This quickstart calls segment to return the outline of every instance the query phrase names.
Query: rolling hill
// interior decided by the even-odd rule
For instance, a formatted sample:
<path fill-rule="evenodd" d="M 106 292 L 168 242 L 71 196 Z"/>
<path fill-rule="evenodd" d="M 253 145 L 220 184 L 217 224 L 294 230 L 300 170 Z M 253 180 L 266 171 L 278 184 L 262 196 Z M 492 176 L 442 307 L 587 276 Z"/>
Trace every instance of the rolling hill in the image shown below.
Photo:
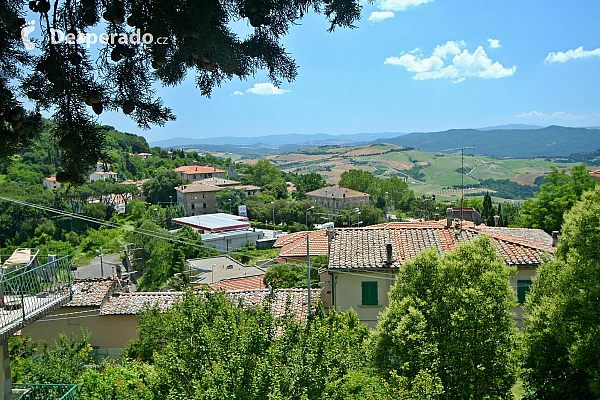
<path fill-rule="evenodd" d="M 456 129 L 439 132 L 426 132 L 412 133 L 391 139 L 385 139 L 385 142 L 402 146 L 418 148 L 424 151 L 433 152 L 439 152 L 456 147 L 473 146 L 475 150 L 468 150 L 470 154 L 483 154 L 498 157 L 523 158 L 564 156 L 571 154 L 600 148 L 600 130 L 596 129 L 550 126 L 542 129 L 508 129 L 482 131 L 474 129 Z"/>

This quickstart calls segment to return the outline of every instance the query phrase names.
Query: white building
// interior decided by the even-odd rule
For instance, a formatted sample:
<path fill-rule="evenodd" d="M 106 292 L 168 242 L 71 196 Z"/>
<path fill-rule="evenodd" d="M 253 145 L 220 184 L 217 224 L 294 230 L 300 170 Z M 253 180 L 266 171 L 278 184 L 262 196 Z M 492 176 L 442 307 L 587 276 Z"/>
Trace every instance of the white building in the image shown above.
<path fill-rule="evenodd" d="M 50 190 L 54 190 L 60 188 L 60 184 L 56 179 L 56 177 L 46 177 L 48 178 L 44 178 L 43 182 L 42 182 L 44 189 Z"/>

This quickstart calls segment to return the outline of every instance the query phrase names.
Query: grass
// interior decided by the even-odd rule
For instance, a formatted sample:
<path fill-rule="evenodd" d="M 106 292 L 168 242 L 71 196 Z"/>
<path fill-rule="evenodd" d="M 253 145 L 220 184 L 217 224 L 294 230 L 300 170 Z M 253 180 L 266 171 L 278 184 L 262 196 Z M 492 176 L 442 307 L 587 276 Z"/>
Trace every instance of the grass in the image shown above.
<path fill-rule="evenodd" d="M 240 249 L 235 252 L 236 253 L 228 254 L 233 258 L 247 265 L 256 265 L 259 260 L 265 260 L 274 258 L 278 256 L 280 251 L 280 248 L 271 248 L 273 249 L 259 250 L 249 250 Z M 244 254 L 248 259 L 246 260 L 242 260 Z"/>
<path fill-rule="evenodd" d="M 522 380 L 520 378 L 515 384 L 512 389 L 512 393 L 514 397 L 515 400 L 521 400 L 523 397 L 525 393 Z"/>

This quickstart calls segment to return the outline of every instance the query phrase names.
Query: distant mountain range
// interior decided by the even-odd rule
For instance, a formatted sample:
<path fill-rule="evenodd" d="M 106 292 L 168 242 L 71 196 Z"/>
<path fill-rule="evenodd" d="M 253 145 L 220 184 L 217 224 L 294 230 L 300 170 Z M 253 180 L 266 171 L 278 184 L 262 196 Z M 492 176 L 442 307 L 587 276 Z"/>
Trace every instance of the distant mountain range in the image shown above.
<path fill-rule="evenodd" d="M 487 130 L 465 129 L 454 129 L 441 132 L 432 132 L 412 133 L 393 139 L 386 139 L 386 142 L 398 145 L 413 147 L 426 151 L 439 152 L 449 149 L 466 146 L 473 146 L 474 150 L 468 150 L 468 154 L 482 154 L 500 157 L 522 158 L 562 156 L 585 151 L 600 149 L 600 129 L 576 128 L 556 126 L 550 126 L 545 128 L 529 129 L 501 129 Z"/>
<path fill-rule="evenodd" d="M 468 154 L 482 154 L 500 157 L 522 158 L 566 156 L 570 154 L 600 149 L 600 127 L 585 127 L 577 128 L 557 126 L 544 127 L 535 125 L 510 124 L 473 129 L 454 129 L 438 132 L 422 132 L 404 133 L 398 132 L 343 134 L 338 135 L 324 134 L 285 134 L 249 137 L 239 137 L 227 136 L 198 139 L 190 138 L 176 138 L 150 143 L 152 147 L 157 146 L 165 148 L 196 148 L 207 151 L 249 154 L 271 154 L 292 152 L 306 148 L 330 145 L 360 145 L 378 142 L 383 142 L 437 152 L 464 146 L 474 147 Z"/>
<path fill-rule="evenodd" d="M 379 138 L 395 138 L 405 134 L 400 132 L 385 132 L 383 133 L 369 133 L 347 134 L 334 135 L 328 134 L 284 134 L 248 137 L 236 137 L 230 136 L 212 137 L 200 139 L 188 138 L 174 138 L 150 143 L 151 147 L 157 146 L 165 148 L 173 148 L 210 145 L 243 146 L 256 146 L 268 148 L 278 147 L 286 145 L 296 145 L 300 144 L 304 147 L 308 147 L 328 145 L 364 144 L 369 143 Z"/>

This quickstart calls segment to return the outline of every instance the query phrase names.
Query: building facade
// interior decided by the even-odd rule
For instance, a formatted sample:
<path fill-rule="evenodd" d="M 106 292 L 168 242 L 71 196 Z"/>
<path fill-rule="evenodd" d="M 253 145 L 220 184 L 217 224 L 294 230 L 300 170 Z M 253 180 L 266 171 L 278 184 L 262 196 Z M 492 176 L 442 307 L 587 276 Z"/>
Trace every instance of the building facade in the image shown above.
<path fill-rule="evenodd" d="M 354 310 L 362 322 L 373 328 L 376 326 L 378 315 L 389 305 L 388 292 L 395 282 L 400 266 L 423 250 L 430 247 L 436 247 L 441 254 L 450 251 L 460 242 L 472 240 L 481 234 L 490 236 L 507 265 L 515 266 L 517 271 L 510 283 L 515 290 L 519 301 L 522 304 L 537 268 L 554 249 L 547 240 L 539 241 L 540 232 L 536 229 L 510 234 L 472 228 L 457 229 L 441 226 L 418 224 L 413 225 L 405 224 L 386 228 L 372 227 L 353 229 L 338 229 L 329 231 L 329 264 L 327 269 L 322 271 L 320 281 L 324 282 L 322 298 L 325 309 L 334 308 L 339 311 Z M 512 310 L 515 314 L 515 322 L 518 327 L 524 327 L 523 311 L 520 306 Z"/>
<path fill-rule="evenodd" d="M 222 170 L 211 167 L 203 166 L 199 166 L 193 165 L 191 166 L 183 166 L 173 169 L 184 181 L 194 182 L 200 180 L 210 178 L 226 178 L 226 172 Z"/>
<path fill-rule="evenodd" d="M 187 184 L 175 188 L 177 195 L 177 201 L 178 205 L 184 208 L 187 216 L 201 215 L 206 214 L 212 214 L 217 212 L 217 201 L 216 194 L 222 190 L 230 188 L 233 189 L 243 189 L 249 195 L 260 193 L 260 188 L 252 185 L 240 185 L 239 182 L 222 178 L 212 177 Z"/>
<path fill-rule="evenodd" d="M 331 211 L 335 213 L 350 207 L 356 207 L 362 204 L 369 203 L 371 195 L 350 189 L 337 186 L 331 186 L 329 187 L 325 187 L 306 193 L 306 198 L 311 201 L 323 205 Z"/>
<path fill-rule="evenodd" d="M 42 182 L 44 189 L 51 190 L 55 190 L 59 188 L 60 188 L 60 184 L 56 179 L 56 177 L 47 177 L 49 178 L 44 178 L 43 182 Z"/>

